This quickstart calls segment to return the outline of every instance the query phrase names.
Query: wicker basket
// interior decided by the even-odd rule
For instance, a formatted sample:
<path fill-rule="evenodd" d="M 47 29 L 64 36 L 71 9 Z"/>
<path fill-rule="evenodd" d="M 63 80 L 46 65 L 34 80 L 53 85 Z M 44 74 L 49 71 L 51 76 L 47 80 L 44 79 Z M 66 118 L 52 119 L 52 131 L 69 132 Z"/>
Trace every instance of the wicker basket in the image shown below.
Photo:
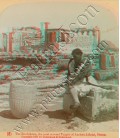
<path fill-rule="evenodd" d="M 23 118 L 27 117 L 27 116 L 31 110 L 35 102 L 36 97 L 36 93 L 37 89 L 35 85 L 31 84 L 25 85 L 24 82 L 18 80 L 16 81 L 12 81 L 10 87 L 10 92 L 9 99 L 11 111 L 14 116 L 18 118 Z"/>

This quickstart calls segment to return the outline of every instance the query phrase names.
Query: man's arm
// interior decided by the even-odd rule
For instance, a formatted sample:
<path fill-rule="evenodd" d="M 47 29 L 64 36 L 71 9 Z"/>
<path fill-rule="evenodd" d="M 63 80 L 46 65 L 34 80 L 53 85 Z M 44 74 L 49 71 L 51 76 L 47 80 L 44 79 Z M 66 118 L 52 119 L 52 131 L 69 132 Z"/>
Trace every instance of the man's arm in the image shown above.
<path fill-rule="evenodd" d="M 89 77 L 87 75 L 86 78 L 86 82 L 90 85 L 91 85 L 105 89 L 112 89 L 112 86 L 110 85 L 106 85 L 96 84 L 90 81 Z"/>

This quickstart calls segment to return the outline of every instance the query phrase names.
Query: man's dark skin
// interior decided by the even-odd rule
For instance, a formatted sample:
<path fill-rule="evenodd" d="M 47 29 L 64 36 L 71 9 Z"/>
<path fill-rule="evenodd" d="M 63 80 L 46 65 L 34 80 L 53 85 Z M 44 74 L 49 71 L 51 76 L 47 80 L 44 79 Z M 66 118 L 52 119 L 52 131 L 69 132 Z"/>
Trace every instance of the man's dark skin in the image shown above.
<path fill-rule="evenodd" d="M 74 54 L 73 57 L 74 61 L 77 66 L 81 66 L 80 65 L 82 62 L 82 54 L 78 53 L 76 54 Z M 87 82 L 88 82 L 88 78 L 89 77 L 85 76 Z"/>
<path fill-rule="evenodd" d="M 71 120 L 75 115 L 76 110 L 77 112 L 78 107 L 82 106 L 81 105 L 79 101 L 77 100 L 80 98 L 76 98 L 77 96 L 73 95 L 77 93 L 75 92 L 76 90 L 74 88 L 74 83 L 73 85 L 69 85 L 70 91 L 71 94 L 73 98 L 76 102 L 74 103 L 75 104 L 70 106 L 71 112 L 70 116 L 68 118 L 67 123 L 71 121 Z M 73 49 L 72 56 L 73 54 L 73 59 L 75 67 L 79 68 L 77 67 L 81 66 L 81 63 L 83 63 L 82 58 L 82 53 L 80 49 L 75 49 L 74 51 Z M 107 89 L 111 89 L 111 86 L 106 85 L 108 86 L 102 85 L 94 84 L 90 82 L 89 83 L 89 78 L 90 74 L 88 73 L 89 74 L 85 74 L 82 79 L 84 79 L 85 77 L 86 83 L 86 84 L 95 86 Z M 89 68 L 89 66 L 92 66 L 90 65 L 86 66 L 85 65 L 85 70 Z M 76 80 L 79 81 L 80 81 L 80 79 Z M 79 74 L 77 77 L 79 78 Z M 84 73 L 83 71 L 82 75 Z"/>

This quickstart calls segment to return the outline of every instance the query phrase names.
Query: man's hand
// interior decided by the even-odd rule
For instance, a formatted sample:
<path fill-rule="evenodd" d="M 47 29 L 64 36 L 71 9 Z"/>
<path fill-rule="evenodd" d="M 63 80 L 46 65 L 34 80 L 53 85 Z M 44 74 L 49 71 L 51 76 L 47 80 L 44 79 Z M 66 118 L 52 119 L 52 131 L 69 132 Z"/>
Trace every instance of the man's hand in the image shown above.
<path fill-rule="evenodd" d="M 91 85 L 105 89 L 110 90 L 111 90 L 114 88 L 110 85 L 105 85 L 97 84 L 93 84 L 89 82 L 86 82 L 90 85 Z"/>
<path fill-rule="evenodd" d="M 112 90 L 112 86 L 101 86 L 101 88 L 109 90 Z"/>

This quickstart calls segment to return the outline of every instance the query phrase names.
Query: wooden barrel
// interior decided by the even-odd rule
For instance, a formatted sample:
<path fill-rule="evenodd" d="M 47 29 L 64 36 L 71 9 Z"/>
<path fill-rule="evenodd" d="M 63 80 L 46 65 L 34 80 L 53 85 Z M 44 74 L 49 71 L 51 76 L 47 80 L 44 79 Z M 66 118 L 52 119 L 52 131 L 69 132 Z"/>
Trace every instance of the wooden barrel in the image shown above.
<path fill-rule="evenodd" d="M 36 84 L 27 84 L 26 86 L 24 82 L 20 80 L 15 80 L 17 81 L 12 81 L 10 85 L 10 94 L 9 96 L 10 108 L 13 115 L 18 118 L 23 118 L 27 117 L 27 116 L 31 110 L 35 102 L 37 89 L 35 85 Z"/>

